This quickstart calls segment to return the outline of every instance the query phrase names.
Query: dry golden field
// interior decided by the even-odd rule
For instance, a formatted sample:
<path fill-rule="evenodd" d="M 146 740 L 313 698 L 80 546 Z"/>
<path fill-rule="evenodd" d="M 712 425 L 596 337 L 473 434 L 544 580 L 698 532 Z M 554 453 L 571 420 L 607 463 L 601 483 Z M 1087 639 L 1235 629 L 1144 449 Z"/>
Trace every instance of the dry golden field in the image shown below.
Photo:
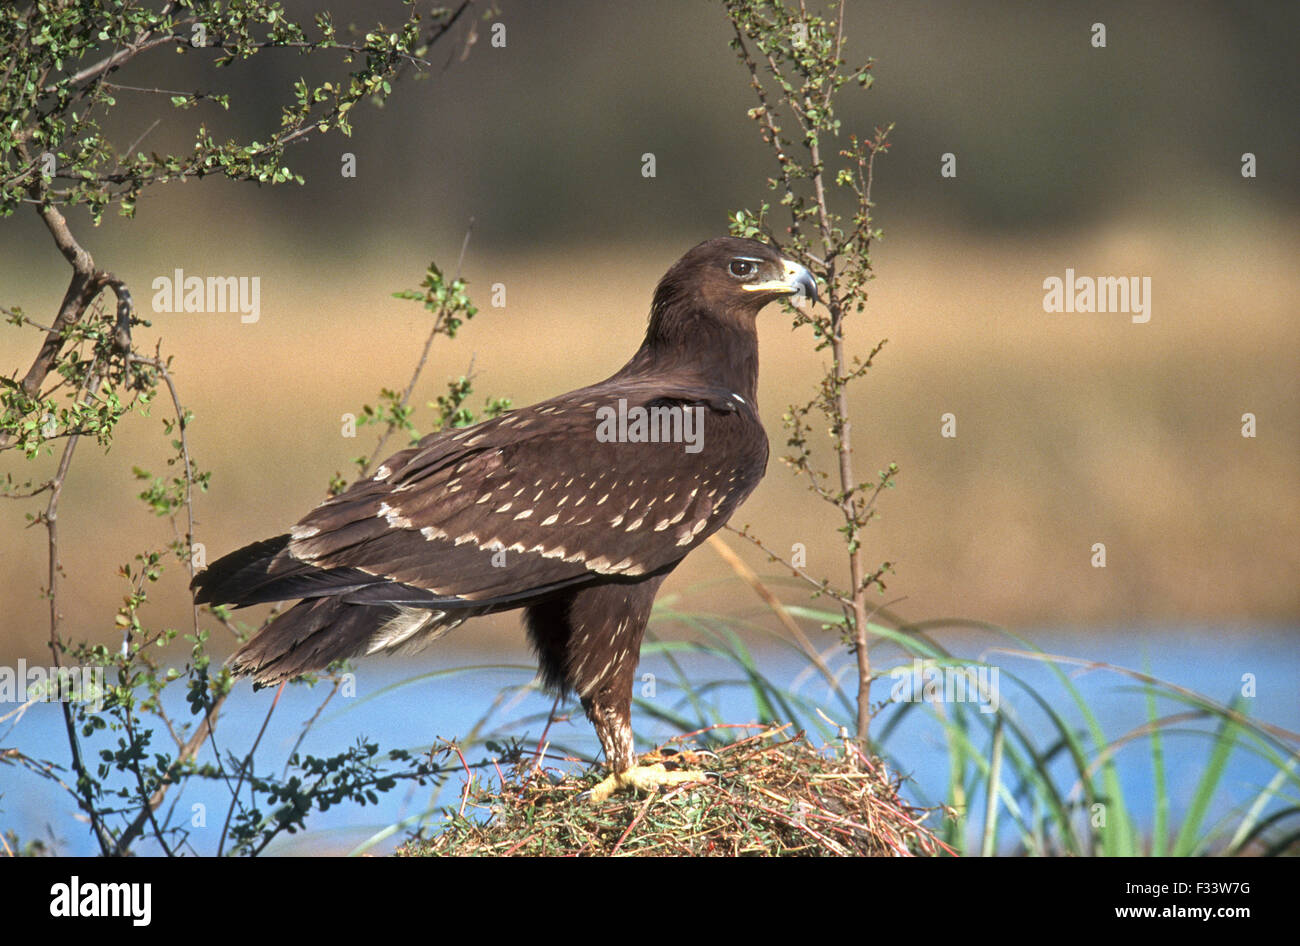
<path fill-rule="evenodd" d="M 889 342 L 854 401 L 856 461 L 863 479 L 892 460 L 902 471 L 869 534 L 869 559 L 896 562 L 887 598 L 909 618 L 963 616 L 1023 626 L 1119 628 L 1135 623 L 1294 622 L 1300 612 L 1300 398 L 1295 374 L 1300 342 L 1300 234 L 1273 222 L 1235 229 L 1164 231 L 1118 223 L 1087 233 L 1001 240 L 913 225 L 894 229 L 876 252 L 877 279 L 867 317 L 849 327 L 856 352 L 887 336 Z M 374 444 L 372 427 L 348 441 L 340 435 L 341 416 L 408 378 L 425 332 L 422 309 L 388 294 L 418 284 L 428 249 L 368 247 L 349 263 L 309 268 L 301 255 L 276 244 L 221 245 L 219 219 L 208 237 L 187 248 L 145 247 L 131 257 L 138 304 L 148 309 L 151 277 L 180 264 L 191 271 L 259 273 L 262 281 L 261 320 L 244 326 L 236 315 L 157 315 L 144 337 L 161 337 L 185 400 L 197 416 L 190 432 L 195 459 L 214 473 L 212 491 L 199 499 L 197 536 L 212 557 L 285 528 L 319 499 L 329 476 Z M 470 252 L 465 270 L 484 310 L 454 344 L 439 342 L 420 390 L 422 404 L 473 359 L 478 394 L 510 395 L 522 404 L 601 378 L 618 368 L 639 342 L 653 283 L 686 246 L 604 246 L 503 259 Z M 160 419 L 132 419 L 107 457 L 85 444 L 61 506 L 70 634 L 108 637 L 122 589 L 115 568 L 139 549 L 165 543 L 169 529 L 135 500 L 131 466 L 161 467 Z M 774 448 L 767 478 L 732 524 L 748 523 L 776 549 L 805 543 L 811 571 L 841 577 L 835 521 L 781 463 L 783 408 L 803 397 L 820 373 L 820 357 L 775 306 L 761 317 L 761 404 Z M 10 653 L 40 655 L 45 637 L 44 531 L 25 527 L 21 501 L 4 506 L 0 566 Z M 1082 274 L 1150 275 L 1154 292 L 1151 322 L 1136 325 L 1124 314 L 1045 314 L 1042 281 L 1068 267 Z M 757 605 L 738 583 L 704 584 L 730 574 L 713 552 L 702 548 L 675 573 L 666 590 L 687 591 L 693 607 L 753 611 Z M 38 320 L 58 302 L 64 275 L 51 264 L 52 281 L 6 273 L 5 301 L 19 302 Z M 158 591 L 154 623 L 184 624 L 188 597 L 178 568 Z M 9 329 L 0 335 L 0 361 L 8 373 L 29 363 L 37 336 Z M 513 615 L 458 630 L 462 647 L 516 631 Z M 5 455 L 2 469 L 23 478 L 49 469 Z M 730 540 L 762 575 L 780 571 L 732 536 Z M 507 307 L 487 308 L 488 284 L 506 283 Z M 1106 543 L 1108 567 L 1091 568 L 1091 546 Z M 957 438 L 940 437 L 941 414 L 957 417 Z M 1241 437 L 1242 414 L 1257 416 L 1258 437 Z"/>

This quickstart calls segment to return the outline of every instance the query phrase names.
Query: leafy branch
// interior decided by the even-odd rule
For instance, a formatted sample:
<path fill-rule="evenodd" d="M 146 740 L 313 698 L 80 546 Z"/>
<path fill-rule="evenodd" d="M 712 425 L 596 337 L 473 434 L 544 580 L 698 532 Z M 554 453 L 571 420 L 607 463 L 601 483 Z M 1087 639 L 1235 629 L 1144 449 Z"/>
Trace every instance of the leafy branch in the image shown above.
<path fill-rule="evenodd" d="M 42 332 L 40 345 L 26 371 L 0 377 L 0 452 L 32 460 L 58 452 L 55 472 L 43 482 L 4 473 L 0 495 L 17 500 L 45 499 L 44 507 L 27 516 L 47 532 L 49 644 L 56 670 L 67 657 L 114 680 L 100 705 L 61 700 L 74 777 L 64 780 L 55 764 L 22 763 L 69 790 L 85 816 L 102 854 L 125 854 L 145 831 L 169 854 L 186 838 L 160 810 L 169 790 L 195 774 L 223 778 L 238 800 L 238 788 L 220 759 L 206 768 L 195 761 L 206 742 L 216 747 L 215 724 L 231 686 L 227 672 L 209 673 L 208 632 L 200 629 L 198 608 L 192 609 L 191 658 L 183 671 L 161 666 L 154 651 L 176 638 L 176 630 L 150 632 L 139 618 L 149 587 L 163 574 L 165 552 L 151 549 L 120 571 L 131 587 L 114 621 L 124 637 L 120 651 L 85 643 L 69 646 L 61 631 L 64 574 L 60 563 L 59 506 L 79 442 L 90 436 L 107 451 L 121 421 L 131 414 L 147 415 L 164 390 L 172 410 L 162 427 L 172 449 L 165 475 L 134 467 L 144 503 L 173 526 L 171 550 L 192 576 L 202 552 L 194 537 L 194 495 L 208 487 L 209 475 L 194 464 L 188 439 L 192 415 L 184 406 L 159 342 L 151 355 L 137 347 L 134 331 L 151 325 L 137 315 L 127 283 L 99 266 L 68 225 L 68 209 L 84 207 L 96 226 L 111 205 L 130 218 L 140 194 L 153 185 L 211 175 L 258 183 L 304 182 L 286 163 L 287 147 L 313 133 L 352 133 L 351 109 L 365 98 L 381 104 L 407 69 L 424 69 L 434 44 L 447 45 L 474 0 L 423 16 L 413 4 L 395 29 L 380 25 L 342 37 L 327 13 L 306 24 L 293 21 L 279 3 L 254 0 L 196 0 L 147 9 L 126 0 L 90 5 L 72 0 L 51 1 L 0 8 L 0 45 L 8 53 L 0 71 L 0 218 L 31 205 L 72 270 L 60 304 L 47 325 L 14 307 L 0 309 L 10 326 Z M 189 152 L 162 154 L 137 150 L 141 142 L 163 119 L 158 117 L 123 148 L 104 130 L 121 94 L 163 97 L 171 115 L 206 106 L 230 110 L 230 96 L 218 90 L 164 89 L 132 78 L 160 48 L 199 58 L 214 70 L 239 65 L 265 49 L 338 58 L 343 72 L 315 86 L 300 79 L 290 89 L 277 126 L 252 142 L 217 141 L 204 122 L 198 123 Z M 183 678 L 194 724 L 183 725 L 164 711 L 162 693 Z M 101 751 L 97 765 L 82 743 L 106 729 L 120 734 L 114 748 Z M 158 750 L 144 716 L 165 727 L 175 746 Z M 212 611 L 238 639 L 245 635 L 220 607 Z M 334 766 L 357 772 L 364 761 L 345 759 Z M 476 35 L 471 26 L 463 40 L 466 51 Z M 110 290 L 116 302 L 110 313 L 103 296 Z"/>
<path fill-rule="evenodd" d="M 848 392 L 851 384 L 865 376 L 885 343 L 880 341 L 865 359 L 849 356 L 845 335 L 845 319 L 864 311 L 873 274 L 869 246 L 882 232 L 874 226 L 872 193 L 875 159 L 887 151 L 891 125 L 877 128 L 869 139 L 848 135 L 846 145 L 836 148 L 842 126 L 836 111 L 839 93 L 847 86 L 871 87 L 873 59 L 849 67 L 844 58 L 844 2 L 833 4 L 826 16 L 810 12 L 804 0 L 723 0 L 734 34 L 731 44 L 748 73 L 757 104 L 747 112 L 776 161 L 776 173 L 767 183 L 788 222 L 779 236 L 772 228 L 770 203 L 764 201 L 757 212 L 742 209 L 731 217 L 730 228 L 734 235 L 766 239 L 783 247 L 784 254 L 806 266 L 826 289 L 824 308 L 805 311 L 791 308 L 796 327 L 810 327 L 818 351 L 828 351 L 831 360 L 811 399 L 791 406 L 784 416 L 789 452 L 784 459 L 818 497 L 838 509 L 847 554 L 850 585 L 834 591 L 831 582 L 812 578 L 798 568 L 795 572 L 838 603 L 843 613 L 842 633 L 858 664 L 857 737 L 866 742 L 871 718 L 870 693 L 872 674 L 868 648 L 869 590 L 884 590 L 889 561 L 874 568 L 868 564 L 860 533 L 876 514 L 876 501 L 881 491 L 892 486 L 899 467 L 891 463 L 873 479 L 860 480 L 855 472 L 853 434 Z M 836 461 L 831 472 L 816 468 L 813 458 L 813 430 L 825 423 Z"/>

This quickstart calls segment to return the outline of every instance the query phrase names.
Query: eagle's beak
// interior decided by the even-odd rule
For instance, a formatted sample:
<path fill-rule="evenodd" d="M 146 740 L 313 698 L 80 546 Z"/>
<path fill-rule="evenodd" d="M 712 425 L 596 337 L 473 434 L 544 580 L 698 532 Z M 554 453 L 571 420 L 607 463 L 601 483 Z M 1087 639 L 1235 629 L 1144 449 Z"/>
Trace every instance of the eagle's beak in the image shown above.
<path fill-rule="evenodd" d="M 815 279 L 805 267 L 788 259 L 782 259 L 783 275 L 781 279 L 770 280 L 759 283 L 743 285 L 741 289 L 754 292 L 773 292 L 791 295 L 801 295 L 811 304 L 818 302 L 818 292 Z"/>

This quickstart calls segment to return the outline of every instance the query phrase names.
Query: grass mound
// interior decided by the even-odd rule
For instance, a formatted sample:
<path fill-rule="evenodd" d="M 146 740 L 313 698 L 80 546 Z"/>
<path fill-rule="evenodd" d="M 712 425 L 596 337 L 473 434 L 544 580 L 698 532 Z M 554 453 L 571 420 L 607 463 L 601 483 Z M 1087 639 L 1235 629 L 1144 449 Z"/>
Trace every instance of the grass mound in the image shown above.
<path fill-rule="evenodd" d="M 681 736 L 641 760 L 646 764 L 661 760 L 667 768 L 701 768 L 716 776 L 707 784 L 681 785 L 642 796 L 618 795 L 597 806 L 578 797 L 603 776 L 603 771 L 557 777 L 522 759 L 496 782 L 468 781 L 460 805 L 436 836 L 409 840 L 397 856 L 562 856 L 566 855 L 793 856 L 910 856 L 954 853 L 922 823 L 932 813 L 910 806 L 898 796 L 900 778 L 889 774 L 880 760 L 868 757 L 851 743 L 818 751 L 800 734 L 789 736 L 787 726 L 770 728 L 738 741 L 710 750 L 670 745 L 688 738 Z"/>

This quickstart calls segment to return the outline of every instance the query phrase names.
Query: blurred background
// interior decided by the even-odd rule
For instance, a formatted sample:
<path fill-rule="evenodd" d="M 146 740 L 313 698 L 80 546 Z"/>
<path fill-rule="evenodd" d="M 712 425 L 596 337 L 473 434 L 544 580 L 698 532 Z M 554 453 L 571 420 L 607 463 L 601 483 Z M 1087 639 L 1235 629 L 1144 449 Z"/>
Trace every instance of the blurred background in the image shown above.
<path fill-rule="evenodd" d="M 849 2 L 847 59 L 876 58 L 874 88 L 843 95 L 844 133 L 896 121 L 891 152 L 876 165 L 876 221 L 883 229 L 869 309 L 847 327 L 852 352 L 890 340 L 853 400 L 857 468 L 865 476 L 893 461 L 902 469 L 866 536 L 869 561 L 896 563 L 885 600 L 911 620 L 959 616 L 1075 641 L 1098 657 L 1140 627 L 1175 650 L 1190 626 L 1269 644 L 1248 660 L 1292 652 L 1300 624 L 1300 399 L 1295 376 L 1300 339 L 1300 187 L 1295 4 L 1097 3 L 1081 9 L 1029 3 Z M 197 536 L 212 557 L 286 528 L 321 498 L 329 477 L 374 446 L 373 427 L 344 439 L 341 416 L 406 383 L 428 327 L 422 309 L 389 293 L 417 286 L 429 259 L 453 270 L 468 224 L 474 221 L 463 268 L 482 311 L 453 344 L 437 343 L 414 403 L 423 405 L 472 363 L 477 391 L 529 403 L 610 375 L 638 346 L 655 280 L 691 244 L 725 232 L 727 213 L 765 201 L 772 159 L 745 113 L 754 103 L 719 3 L 502 2 L 463 59 L 440 47 L 428 80 L 403 83 L 385 109 L 357 108 L 353 139 L 312 137 L 289 154 L 306 185 L 255 188 L 211 179 L 148 191 L 134 220 L 69 218 L 99 265 L 126 279 L 174 367 L 183 400 L 197 414 L 189 438 L 198 465 L 213 471 L 212 490 L 198 500 Z M 78 593 L 65 604 L 68 635 L 117 640 L 110 621 L 124 590 L 115 567 L 171 535 L 136 499 L 132 465 L 160 470 L 161 416 L 128 422 L 107 457 L 84 448 L 62 502 L 63 564 Z M 805 544 L 810 572 L 845 580 L 837 522 L 780 461 L 786 405 L 806 400 L 823 367 L 810 339 L 773 306 L 761 316 L 761 408 L 774 449 L 766 480 L 735 518 L 779 551 Z M 147 85 L 227 89 L 243 108 L 180 111 L 128 99 L 109 131 L 127 143 L 162 117 L 141 148 L 185 150 L 199 119 L 221 136 L 255 138 L 276 126 L 294 78 L 326 76 L 325 60 L 275 52 L 219 72 L 160 50 L 149 55 Z M 45 537 L 11 501 L 0 524 L 5 659 L 46 660 Z M 0 221 L 0 301 L 50 319 L 66 284 L 66 267 L 34 212 Z M 151 280 L 179 268 L 187 274 L 260 276 L 261 320 L 243 325 L 236 314 L 148 314 Z M 1151 318 L 1043 312 L 1043 279 L 1065 273 L 1151 277 Z M 711 549 L 703 548 L 674 573 L 665 590 L 698 608 L 778 625 Z M 515 614 L 463 627 L 422 660 L 432 667 L 485 648 L 524 650 Z M 177 568 L 156 591 L 153 623 L 186 626 L 189 597 Z M 401 18 L 399 4 L 288 4 L 291 13 L 330 6 L 339 24 Z M 11 329 L 0 335 L 3 371 L 26 370 L 40 338 Z M 733 536 L 727 540 L 761 576 L 780 570 Z M 25 479 L 40 470 L 7 453 L 0 470 Z M 356 179 L 340 176 L 342 153 L 356 155 Z M 491 284 L 506 285 L 506 307 L 489 306 Z M 957 177 L 940 176 L 941 155 L 956 154 Z M 504 49 L 489 44 L 492 22 L 506 25 Z M 957 416 L 957 438 L 939 435 L 945 413 Z M 1107 568 L 1091 567 L 1096 542 L 1106 543 Z M 1257 417 L 1258 437 L 1241 436 L 1244 413 Z M 1095 22 L 1106 24 L 1106 48 L 1091 46 Z M 656 177 L 641 176 L 644 153 L 656 155 Z M 1242 177 L 1245 152 L 1256 156 L 1257 177 Z"/>

